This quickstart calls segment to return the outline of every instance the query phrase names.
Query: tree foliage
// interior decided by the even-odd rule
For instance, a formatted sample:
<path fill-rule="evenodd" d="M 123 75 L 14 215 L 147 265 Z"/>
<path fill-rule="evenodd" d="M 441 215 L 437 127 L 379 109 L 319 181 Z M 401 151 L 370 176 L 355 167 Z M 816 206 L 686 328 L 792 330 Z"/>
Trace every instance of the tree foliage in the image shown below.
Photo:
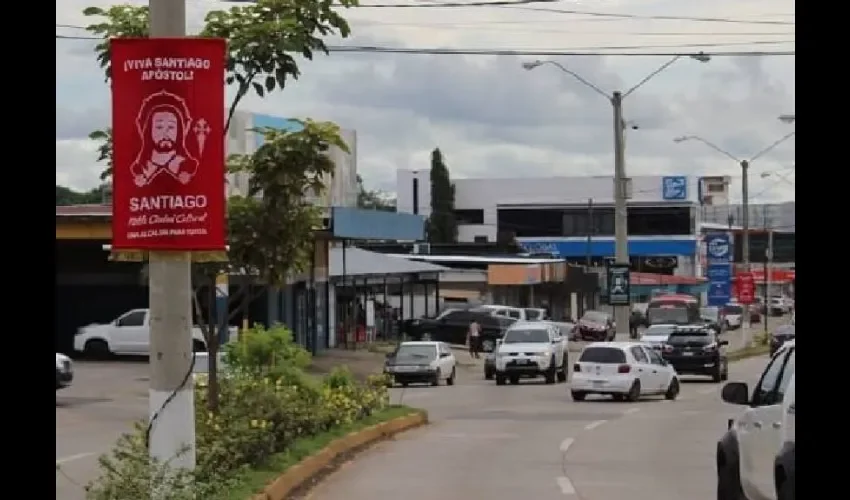
<path fill-rule="evenodd" d="M 357 185 L 357 207 L 363 209 L 369 209 L 381 211 L 392 212 L 396 212 L 396 198 L 390 194 L 379 190 L 366 190 L 362 177 L 358 174 L 356 179 Z"/>
<path fill-rule="evenodd" d="M 427 231 L 428 241 L 432 243 L 455 243 L 457 239 L 457 223 L 454 215 L 455 193 L 455 188 L 451 180 L 450 175 L 442 154 L 438 147 L 432 151 L 430 172 L 431 194 L 431 212 L 427 225 Z"/>
<path fill-rule="evenodd" d="M 105 186 L 100 186 L 85 192 L 78 192 L 64 186 L 56 185 L 56 206 L 62 206 L 86 204 L 98 204 L 103 203 Z"/>

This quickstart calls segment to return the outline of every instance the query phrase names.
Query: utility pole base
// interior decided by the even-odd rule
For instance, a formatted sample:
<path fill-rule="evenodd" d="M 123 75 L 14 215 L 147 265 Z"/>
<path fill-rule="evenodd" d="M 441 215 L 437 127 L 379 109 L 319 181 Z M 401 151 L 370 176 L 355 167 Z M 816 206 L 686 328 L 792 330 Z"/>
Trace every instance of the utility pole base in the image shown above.
<path fill-rule="evenodd" d="M 149 389 L 149 408 L 151 417 L 158 411 L 160 412 L 151 429 L 149 445 L 150 456 L 161 463 L 168 463 L 169 468 L 180 468 L 193 471 L 196 463 L 195 434 L 194 394 L 190 384 L 189 388 L 178 391 L 163 409 L 163 405 L 172 392 Z"/>

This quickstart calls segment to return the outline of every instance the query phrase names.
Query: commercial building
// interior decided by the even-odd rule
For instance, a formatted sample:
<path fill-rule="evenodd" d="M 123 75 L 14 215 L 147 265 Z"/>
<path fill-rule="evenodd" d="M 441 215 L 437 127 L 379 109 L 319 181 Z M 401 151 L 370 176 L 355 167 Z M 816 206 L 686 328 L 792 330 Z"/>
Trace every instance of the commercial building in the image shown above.
<path fill-rule="evenodd" d="M 611 177 L 552 177 L 548 178 L 487 178 L 455 179 L 455 215 L 459 223 L 458 239 L 462 242 L 495 242 L 502 236 L 514 237 L 529 253 L 545 253 L 575 263 L 601 265 L 614 256 L 614 214 L 613 183 Z M 680 176 L 640 176 L 631 178 L 629 189 L 628 211 L 629 249 L 633 270 L 654 273 L 699 276 L 698 241 L 699 203 L 727 202 L 729 179 Z M 428 171 L 399 170 L 397 176 L 398 211 L 430 215 L 430 183 Z M 414 200 L 419 204 L 414 211 Z"/>

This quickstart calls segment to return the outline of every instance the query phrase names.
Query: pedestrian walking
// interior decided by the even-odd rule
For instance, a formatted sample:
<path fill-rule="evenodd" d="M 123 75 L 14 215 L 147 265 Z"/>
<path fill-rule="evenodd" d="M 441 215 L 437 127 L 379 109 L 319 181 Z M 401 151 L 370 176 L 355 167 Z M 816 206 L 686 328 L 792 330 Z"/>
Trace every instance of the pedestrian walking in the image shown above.
<path fill-rule="evenodd" d="M 467 343 L 468 343 L 470 356 L 474 358 L 479 358 L 480 346 L 480 326 L 477 321 L 473 319 L 469 325 Z"/>

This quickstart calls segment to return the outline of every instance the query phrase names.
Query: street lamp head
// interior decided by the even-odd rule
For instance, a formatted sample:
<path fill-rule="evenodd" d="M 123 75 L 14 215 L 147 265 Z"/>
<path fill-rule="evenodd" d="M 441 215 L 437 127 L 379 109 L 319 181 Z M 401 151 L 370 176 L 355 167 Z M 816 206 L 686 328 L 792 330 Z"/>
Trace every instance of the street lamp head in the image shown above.
<path fill-rule="evenodd" d="M 795 114 L 783 114 L 778 117 L 779 120 L 784 123 L 790 124 L 795 122 Z"/>
<path fill-rule="evenodd" d="M 711 56 L 702 52 L 700 52 L 697 54 L 690 55 L 691 58 L 699 62 L 705 63 L 710 62 L 711 58 Z"/>
<path fill-rule="evenodd" d="M 673 142 L 678 143 L 680 143 L 688 140 L 692 138 L 689 136 L 681 136 L 673 139 Z"/>
<path fill-rule="evenodd" d="M 765 179 L 763 178 L 767 178 L 771 176 L 771 172 L 763 172 L 760 174 L 760 178 Z"/>
<path fill-rule="evenodd" d="M 532 70 L 538 67 L 543 64 L 543 62 L 539 60 L 535 60 L 537 61 L 528 62 L 524 62 L 522 63 L 522 67 L 526 70 Z"/>

